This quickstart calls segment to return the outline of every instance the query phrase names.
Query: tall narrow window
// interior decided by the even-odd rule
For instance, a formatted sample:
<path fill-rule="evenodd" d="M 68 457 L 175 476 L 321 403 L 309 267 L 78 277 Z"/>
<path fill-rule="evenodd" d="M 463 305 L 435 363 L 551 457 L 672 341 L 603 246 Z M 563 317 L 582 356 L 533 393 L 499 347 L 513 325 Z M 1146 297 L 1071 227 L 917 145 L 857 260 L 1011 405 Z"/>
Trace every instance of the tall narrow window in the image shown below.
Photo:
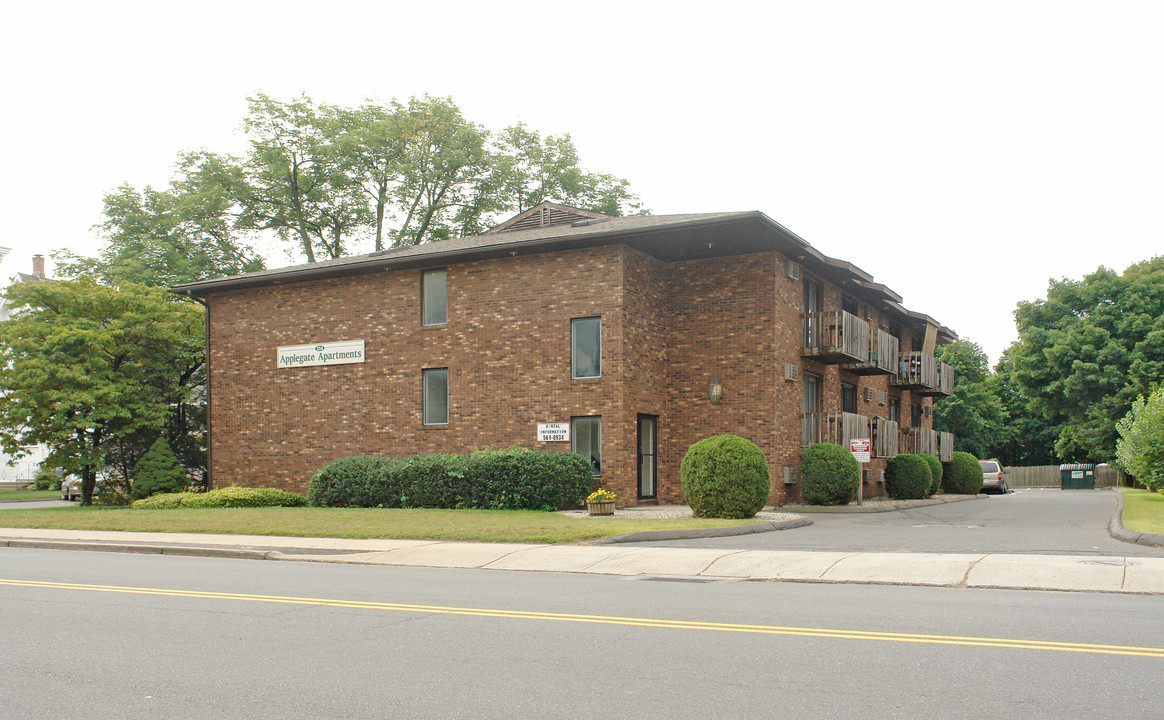
<path fill-rule="evenodd" d="M 601 417 L 574 417 L 572 421 L 572 451 L 585 457 L 590 461 L 592 476 L 601 477 Z"/>
<path fill-rule="evenodd" d="M 804 317 L 804 348 L 814 348 L 819 345 L 820 325 L 819 315 L 821 300 L 821 286 L 816 282 L 805 278 L 803 285 L 803 306 L 802 310 Z"/>
<path fill-rule="evenodd" d="M 425 425 L 448 425 L 448 368 L 423 369 L 423 416 Z"/>
<path fill-rule="evenodd" d="M 601 377 L 601 318 L 597 317 L 572 319 L 571 324 L 572 350 L 572 378 L 576 379 Z"/>
<path fill-rule="evenodd" d="M 802 403 L 802 445 L 807 446 L 820 441 L 820 428 L 819 417 L 821 397 L 821 377 L 810 373 L 804 373 L 802 383 L 803 394 Z"/>
<path fill-rule="evenodd" d="M 841 388 L 842 392 L 842 411 L 849 413 L 857 413 L 857 399 L 858 395 L 856 386 L 849 384 L 842 384 Z"/>
<path fill-rule="evenodd" d="M 901 402 L 900 398 L 891 398 L 888 402 L 889 421 L 900 422 L 901 406 Z"/>
<path fill-rule="evenodd" d="M 446 324 L 448 320 L 447 287 L 447 271 L 442 269 L 424 271 L 422 275 L 422 324 L 426 326 Z"/>
<path fill-rule="evenodd" d="M 911 427 L 920 427 L 922 423 L 922 409 L 920 404 L 911 404 Z"/>

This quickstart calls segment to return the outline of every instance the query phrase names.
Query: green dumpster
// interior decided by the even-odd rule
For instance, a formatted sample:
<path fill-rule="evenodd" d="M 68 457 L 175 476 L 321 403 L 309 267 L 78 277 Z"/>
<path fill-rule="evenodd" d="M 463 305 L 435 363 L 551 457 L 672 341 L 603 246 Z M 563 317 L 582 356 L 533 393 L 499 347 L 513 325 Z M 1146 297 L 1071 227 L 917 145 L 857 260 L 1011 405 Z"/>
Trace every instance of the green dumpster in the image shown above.
<path fill-rule="evenodd" d="M 1063 464 L 1059 466 L 1061 483 L 1061 489 L 1094 489 L 1095 481 L 1094 464 Z"/>

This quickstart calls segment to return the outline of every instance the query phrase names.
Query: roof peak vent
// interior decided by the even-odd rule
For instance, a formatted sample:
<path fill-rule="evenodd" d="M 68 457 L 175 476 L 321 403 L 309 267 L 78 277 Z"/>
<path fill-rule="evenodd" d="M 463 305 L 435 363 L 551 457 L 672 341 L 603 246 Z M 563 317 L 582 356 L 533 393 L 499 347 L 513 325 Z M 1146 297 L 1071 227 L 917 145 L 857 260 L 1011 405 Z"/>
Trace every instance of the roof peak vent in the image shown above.
<path fill-rule="evenodd" d="M 559 204 L 547 201 L 539 204 L 496 226 L 486 232 L 491 233 L 534 229 L 555 226 L 567 226 L 579 227 L 609 220 L 612 216 L 598 212 Z"/>

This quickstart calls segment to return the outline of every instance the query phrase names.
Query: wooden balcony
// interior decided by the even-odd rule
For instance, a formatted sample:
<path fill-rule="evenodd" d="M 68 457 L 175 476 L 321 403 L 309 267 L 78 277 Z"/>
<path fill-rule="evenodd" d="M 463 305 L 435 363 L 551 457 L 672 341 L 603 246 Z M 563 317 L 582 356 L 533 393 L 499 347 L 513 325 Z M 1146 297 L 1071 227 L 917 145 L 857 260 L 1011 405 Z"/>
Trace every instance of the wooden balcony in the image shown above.
<path fill-rule="evenodd" d="M 954 437 L 953 433 L 945 432 L 939 433 L 939 449 L 938 458 L 943 462 L 951 462 L 954 451 Z"/>
<path fill-rule="evenodd" d="M 953 369 L 949 364 L 939 361 L 935 361 L 936 367 L 936 378 L 933 387 L 927 388 L 920 388 L 914 391 L 919 395 L 934 396 L 949 396 L 953 394 L 954 380 L 954 373 Z"/>
<path fill-rule="evenodd" d="M 858 375 L 888 374 L 894 376 L 898 371 L 899 339 L 885 330 L 870 327 L 870 356 L 868 362 L 850 364 L 842 366 L 844 369 Z"/>
<path fill-rule="evenodd" d="M 803 314 L 804 344 L 802 354 L 814 357 L 829 364 L 870 363 L 870 329 L 867 322 L 848 312 L 842 311 L 826 311 Z"/>
<path fill-rule="evenodd" d="M 873 448 L 873 457 L 882 458 L 892 458 L 897 456 L 899 443 L 899 426 L 897 422 L 880 417 L 874 417 L 870 424 L 872 432 Z"/>
<path fill-rule="evenodd" d="M 904 352 L 898 354 L 896 379 L 891 379 L 891 384 L 921 394 L 931 394 L 938 389 L 938 363 L 934 357 L 920 352 Z"/>
<path fill-rule="evenodd" d="M 900 430 L 899 451 L 903 453 L 926 454 L 939 456 L 940 448 L 940 440 L 939 433 L 930 429 L 914 427 Z"/>
<path fill-rule="evenodd" d="M 819 442 L 838 444 L 848 449 L 850 440 L 857 438 L 869 438 L 870 425 L 867 417 L 858 414 L 841 412 L 813 413 L 802 415 L 802 446 L 806 447 Z"/>

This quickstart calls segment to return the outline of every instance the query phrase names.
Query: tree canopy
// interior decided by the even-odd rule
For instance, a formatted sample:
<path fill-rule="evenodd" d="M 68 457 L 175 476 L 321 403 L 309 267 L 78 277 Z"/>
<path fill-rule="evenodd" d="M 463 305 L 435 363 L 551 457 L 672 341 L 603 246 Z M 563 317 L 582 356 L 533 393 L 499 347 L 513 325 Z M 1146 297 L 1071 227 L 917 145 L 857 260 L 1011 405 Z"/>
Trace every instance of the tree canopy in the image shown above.
<path fill-rule="evenodd" d="M 12 318 L 0 326 L 0 443 L 6 452 L 17 456 L 28 447 L 44 442 L 50 451 L 42 466 L 81 475 L 84 503 L 91 503 L 97 472 L 107 464 L 107 455 L 118 442 L 142 433 L 156 438 L 190 400 L 191 387 L 198 383 L 203 364 L 203 313 L 196 305 L 171 298 L 161 289 L 131 284 L 114 289 L 86 279 L 71 282 L 49 281 L 14 284 L 5 294 L 15 312 Z M 188 426 L 179 430 L 188 442 Z"/>
<path fill-rule="evenodd" d="M 936 358 L 947 363 L 954 369 L 955 382 L 952 395 L 935 401 L 933 413 L 933 426 L 935 430 L 955 433 L 955 450 L 968 452 L 978 457 L 990 457 L 993 449 L 1004 439 L 1006 414 L 989 369 L 989 359 L 979 345 L 966 339 L 960 339 L 950 344 L 937 347 Z"/>
<path fill-rule="evenodd" d="M 1079 281 L 1063 279 L 1050 282 L 1046 300 L 1020 303 L 1015 314 L 1020 339 L 1008 351 L 1011 380 L 1023 398 L 1027 409 L 1047 426 L 1059 428 L 1054 449 L 1061 459 L 1106 462 L 1115 458 L 1117 420 L 1127 414 L 1137 396 L 1148 394 L 1164 380 L 1164 256 L 1132 265 L 1122 274 L 1102 267 Z"/>

